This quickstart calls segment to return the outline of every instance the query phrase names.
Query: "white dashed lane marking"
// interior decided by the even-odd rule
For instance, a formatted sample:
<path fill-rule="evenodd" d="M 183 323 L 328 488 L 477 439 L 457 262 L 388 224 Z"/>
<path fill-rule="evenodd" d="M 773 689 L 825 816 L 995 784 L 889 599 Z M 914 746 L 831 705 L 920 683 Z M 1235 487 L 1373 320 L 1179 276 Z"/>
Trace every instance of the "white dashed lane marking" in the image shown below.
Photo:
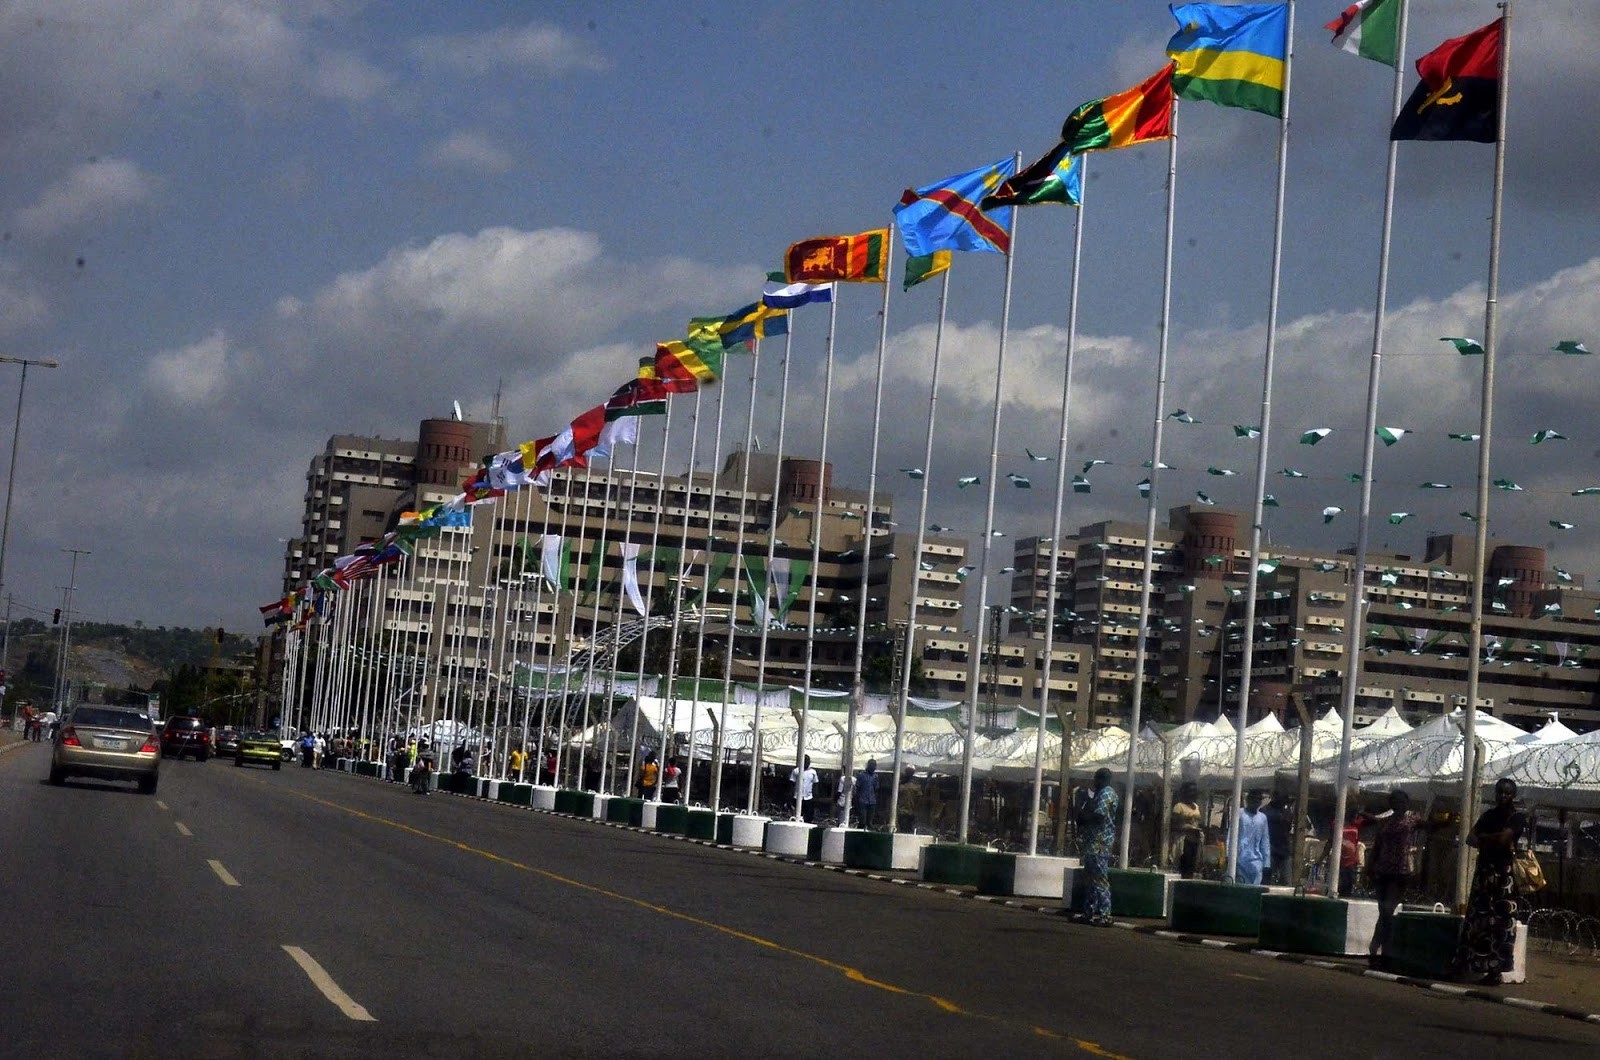
<path fill-rule="evenodd" d="M 300 947 L 285 944 L 281 946 L 301 968 L 323 995 L 349 1018 L 356 1021 L 377 1022 L 374 1017 L 340 988 L 316 960 Z"/>
<path fill-rule="evenodd" d="M 207 863 L 225 886 L 236 887 L 240 886 L 239 881 L 234 877 L 228 871 L 219 861 L 208 859 Z"/>
<path fill-rule="evenodd" d="M 191 837 L 193 834 L 189 828 L 181 822 L 175 822 L 176 829 L 182 836 Z"/>

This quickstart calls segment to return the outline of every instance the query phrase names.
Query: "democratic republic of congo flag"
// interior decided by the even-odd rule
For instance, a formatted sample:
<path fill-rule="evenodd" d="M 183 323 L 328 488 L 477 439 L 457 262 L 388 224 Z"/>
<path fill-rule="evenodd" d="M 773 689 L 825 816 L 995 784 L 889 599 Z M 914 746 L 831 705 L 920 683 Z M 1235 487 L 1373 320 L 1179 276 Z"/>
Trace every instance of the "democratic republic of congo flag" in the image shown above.
<path fill-rule="evenodd" d="M 1015 159 L 1006 158 L 996 162 L 920 188 L 906 189 L 894 211 L 906 251 L 913 257 L 930 255 L 939 250 L 1005 253 L 1009 251 L 1010 208 L 999 208 L 992 214 L 980 209 L 980 202 L 1015 173 Z"/>
<path fill-rule="evenodd" d="M 867 282 L 885 282 L 889 243 L 887 229 L 878 229 L 859 234 L 815 237 L 792 244 L 784 254 L 785 278 L 790 283 Z"/>
<path fill-rule="evenodd" d="M 1189 3 L 1169 6 L 1181 28 L 1167 44 L 1167 53 L 1175 62 L 1173 88 L 1180 99 L 1209 101 L 1220 105 L 1252 110 L 1281 118 L 1287 70 L 1288 32 L 1288 7 L 1287 3 L 1251 4 Z"/>
<path fill-rule="evenodd" d="M 1503 18 L 1467 35 L 1450 40 L 1415 61 L 1421 81 L 1395 119 L 1390 138 L 1394 140 L 1462 141 L 1492 143 L 1497 139 L 1500 98 L 1500 71 Z"/>
<path fill-rule="evenodd" d="M 1140 84 L 1122 92 L 1082 104 L 1069 115 L 1063 125 L 1062 139 L 1072 154 L 1095 150 L 1117 149 L 1172 136 L 1173 82 L 1173 65 L 1168 64 Z"/>

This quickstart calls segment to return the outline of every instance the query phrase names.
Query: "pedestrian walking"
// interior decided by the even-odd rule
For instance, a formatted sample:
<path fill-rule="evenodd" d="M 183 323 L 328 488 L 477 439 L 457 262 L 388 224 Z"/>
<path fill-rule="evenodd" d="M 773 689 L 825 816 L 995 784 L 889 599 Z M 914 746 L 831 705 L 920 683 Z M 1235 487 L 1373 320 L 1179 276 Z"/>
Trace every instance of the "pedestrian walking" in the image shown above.
<path fill-rule="evenodd" d="M 856 809 L 859 826 L 865 829 L 873 829 L 876 824 L 876 812 L 879 776 L 875 759 L 869 759 L 856 781 L 854 805 Z"/>
<path fill-rule="evenodd" d="M 1392 930 L 1394 914 L 1418 868 L 1416 861 L 1416 833 L 1422 822 L 1418 816 L 1409 810 L 1409 796 L 1402 790 L 1393 790 L 1388 797 L 1389 812 L 1376 818 L 1377 827 L 1369 856 L 1370 870 L 1377 895 L 1378 917 L 1374 933 L 1369 946 L 1369 965 L 1378 968 L 1387 950 Z"/>
<path fill-rule="evenodd" d="M 1516 809 L 1517 784 L 1505 776 L 1494 785 L 1495 804 L 1479 817 L 1466 841 L 1478 849 L 1477 863 L 1471 886 L 1462 935 L 1455 961 L 1461 972 L 1487 985 L 1498 985 L 1514 964 L 1514 950 L 1517 922 L 1526 916 L 1526 905 L 1516 891 L 1511 865 L 1518 845 L 1528 831 L 1527 817 Z"/>
<path fill-rule="evenodd" d="M 1198 788 L 1194 782 L 1190 781 L 1180 785 L 1179 795 L 1171 810 L 1171 824 L 1173 847 L 1172 854 L 1182 879 L 1192 879 L 1196 874 L 1202 842 L 1201 811 L 1198 802 Z"/>
<path fill-rule="evenodd" d="M 509 767 L 511 776 L 514 782 L 522 782 L 526 756 L 519 744 L 511 750 L 509 761 Z"/>
<path fill-rule="evenodd" d="M 645 799 L 651 799 L 657 785 L 660 769 L 655 752 L 648 752 L 640 769 L 640 775 L 638 783 L 639 797 Z"/>
<path fill-rule="evenodd" d="M 1236 817 L 1237 865 L 1236 882 L 1253 885 L 1261 885 L 1264 874 L 1272 865 L 1268 817 L 1260 811 L 1264 795 L 1260 790 L 1252 790 L 1247 795 L 1244 810 Z"/>
<path fill-rule="evenodd" d="M 1081 840 L 1082 861 L 1086 885 L 1083 909 L 1076 918 L 1080 922 L 1101 926 L 1111 925 L 1112 899 L 1109 881 L 1109 869 L 1116 842 L 1116 831 L 1120 799 L 1111 782 L 1111 770 L 1102 767 L 1093 776 L 1093 791 L 1078 814 L 1077 823 Z"/>
<path fill-rule="evenodd" d="M 681 799 L 680 784 L 682 772 L 675 757 L 668 760 L 662 774 L 662 802 L 677 803 Z"/>
<path fill-rule="evenodd" d="M 791 795 L 798 796 L 801 819 L 809 823 L 813 821 L 813 797 L 818 778 L 816 771 L 812 768 L 810 756 L 806 755 L 803 759 L 803 766 L 790 771 Z"/>

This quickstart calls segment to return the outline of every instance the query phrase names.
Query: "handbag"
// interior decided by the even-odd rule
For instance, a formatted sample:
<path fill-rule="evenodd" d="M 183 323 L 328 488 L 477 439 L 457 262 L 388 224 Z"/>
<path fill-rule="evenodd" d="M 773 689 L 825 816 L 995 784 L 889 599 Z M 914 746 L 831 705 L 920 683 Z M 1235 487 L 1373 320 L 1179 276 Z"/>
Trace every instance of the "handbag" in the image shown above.
<path fill-rule="evenodd" d="M 1521 895 L 1531 895 L 1545 888 L 1548 882 L 1536 857 L 1531 851 L 1523 850 L 1514 852 L 1511 865 L 1514 890 Z"/>

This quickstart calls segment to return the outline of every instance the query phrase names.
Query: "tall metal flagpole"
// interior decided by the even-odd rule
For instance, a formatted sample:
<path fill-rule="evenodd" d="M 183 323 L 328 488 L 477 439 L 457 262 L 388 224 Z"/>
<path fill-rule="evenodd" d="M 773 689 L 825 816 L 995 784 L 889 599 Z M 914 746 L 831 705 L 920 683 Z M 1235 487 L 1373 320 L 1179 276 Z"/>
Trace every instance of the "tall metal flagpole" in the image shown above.
<path fill-rule="evenodd" d="M 865 694 L 862 677 L 874 524 L 885 368 L 890 288 L 892 284 L 892 252 L 886 254 L 883 298 L 880 313 L 880 332 L 877 361 L 866 509 L 862 519 L 863 539 L 860 555 L 861 570 L 850 705 L 841 764 L 841 777 L 852 778 L 843 784 L 844 798 L 841 826 L 848 828 L 854 792 L 854 753 L 858 714 L 863 707 Z M 891 225 L 885 246 L 892 249 L 894 232 Z"/>
<path fill-rule="evenodd" d="M 559 642 L 558 635 L 564 580 L 558 561 L 556 572 L 556 584 L 550 586 L 553 600 L 552 606 L 550 643 L 546 658 L 542 695 L 540 735 L 541 756 L 544 754 L 545 739 L 549 730 L 550 683 L 555 667 L 555 657 Z M 556 469 L 561 471 L 565 489 L 557 539 L 557 556 L 565 543 L 568 516 L 571 506 L 572 470 L 570 466 Z M 562 744 L 564 740 L 564 723 L 565 693 L 562 697 L 562 716 L 558 721 L 558 725 L 552 775 L 552 786 L 560 788 Z M 541 541 L 541 567 L 546 542 Z M 562 677 L 564 690 L 567 675 L 564 671 Z M 541 579 L 549 574 L 541 568 Z M 548 490 L 545 495 L 547 502 L 551 494 Z"/>
<path fill-rule="evenodd" d="M 1165 417 L 1164 409 L 1170 345 L 1178 118 L 1179 108 L 1175 98 L 1172 110 L 1172 135 L 1169 146 L 1162 299 L 1158 344 L 1153 433 L 1138 623 L 1138 641 L 1135 654 L 1135 677 L 1130 706 L 1129 736 L 1119 830 L 1119 868 L 1128 868 L 1135 774 L 1141 716 L 1153 574 L 1155 537 Z M 1096 708 L 1091 699 L 1091 712 Z"/>
<path fill-rule="evenodd" d="M 913 662 L 924 549 L 926 540 L 935 426 L 937 411 L 943 340 L 952 267 L 943 273 L 939 299 L 929 389 L 929 408 L 925 442 L 918 516 L 905 635 L 905 643 L 897 710 L 893 766 L 888 815 L 891 831 L 898 832 L 898 811 L 903 765 L 904 735 Z"/>
<path fill-rule="evenodd" d="M 643 693 L 642 684 L 643 657 L 641 649 L 640 666 L 634 685 L 634 704 L 626 753 L 627 768 L 620 794 L 626 796 L 631 789 L 632 778 L 635 774 L 635 757 L 638 745 L 638 734 L 640 715 L 640 699 Z M 634 456 L 630 471 L 627 508 L 629 529 L 624 536 L 629 539 L 624 545 L 624 566 L 626 569 L 628 547 L 639 548 L 638 543 L 632 541 L 631 523 L 639 476 L 639 461 L 642 454 L 642 443 L 635 443 Z M 620 638 L 613 637 L 610 658 L 610 669 L 614 679 L 619 667 Z M 619 584 L 619 600 L 616 610 L 619 621 L 622 610 L 621 596 L 624 589 Z M 638 617 L 648 625 L 648 603 L 644 614 Z M 637 578 L 637 551 L 634 555 L 635 578 Z M 663 455 L 666 450 L 663 438 Z M 665 402 L 662 410 L 665 417 Z"/>
<path fill-rule="evenodd" d="M 1057 454 L 1057 481 L 1052 523 L 1046 622 L 1039 701 L 1039 717 L 1033 776 L 1032 819 L 1028 842 L 1028 856 L 1036 856 L 1042 799 L 1044 746 L 1048 720 L 1058 588 L 1057 558 L 1061 546 L 1064 500 L 1067 486 L 1066 471 L 1074 357 L 1077 331 L 1078 290 L 1083 244 L 1083 195 L 1081 191 L 1075 216 L 1071 282 L 1068 309 L 1067 337 L 1065 346 L 1060 426 Z M 1078 160 L 1080 187 L 1087 188 L 1088 153 Z M 1060 752 L 1064 760 L 1068 752 L 1069 728 L 1063 721 Z M 1067 804 L 1064 790 L 1059 801 L 1063 811 Z"/>
<path fill-rule="evenodd" d="M 676 683 L 682 625 L 683 590 L 692 566 L 688 547 L 693 485 L 704 387 L 697 387 L 692 421 L 690 450 L 684 481 L 684 506 L 680 532 L 676 574 L 671 593 L 672 609 L 667 671 L 665 681 L 662 735 L 663 751 L 661 755 L 657 802 L 661 802 L 659 794 L 665 786 L 666 772 L 673 756 L 677 708 Z M 680 797 L 687 805 L 686 788 L 681 786 L 684 778 L 680 778 Z M 692 713 L 698 686 L 697 680 L 690 697 Z"/>
<path fill-rule="evenodd" d="M 583 554 L 581 550 L 587 536 L 588 502 L 591 479 L 591 469 L 585 459 L 583 486 L 583 505 L 580 511 L 575 553 L 573 565 L 575 575 L 568 621 L 557 753 L 557 770 L 559 775 L 563 770 L 563 763 L 572 761 L 571 757 L 564 757 L 567 743 L 566 724 L 574 676 L 573 658 L 576 641 L 576 622 L 581 603 L 583 576 L 576 571 Z M 586 746 L 585 736 L 588 717 L 587 688 L 580 682 L 583 705 L 577 738 L 575 777 L 572 790 L 581 790 Z"/>
<path fill-rule="evenodd" d="M 714 813 L 720 811 L 727 727 L 732 685 L 732 671 L 739 597 L 744 577 L 743 563 L 746 538 L 747 506 L 761 341 L 759 337 L 753 341 L 743 465 L 739 497 L 737 526 L 725 652 L 722 680 L 722 693 L 718 726 L 718 751 L 714 756 L 710 803 Z M 756 612 L 752 605 L 752 618 Z"/>
<path fill-rule="evenodd" d="M 837 309 L 840 292 L 836 290 L 830 305 L 830 319 L 825 348 L 825 375 L 816 499 L 811 528 L 812 545 L 806 643 L 802 690 L 802 706 L 797 730 L 795 756 L 794 821 L 803 821 L 803 801 L 809 708 L 812 691 L 815 645 L 817 604 L 820 593 L 819 569 L 822 534 L 822 520 L 828 493 L 827 459 L 835 358 Z"/>
<path fill-rule="evenodd" d="M 618 520 L 622 523 L 619 544 L 619 558 L 622 562 L 622 568 L 619 572 L 617 598 L 612 611 L 613 633 L 611 637 L 604 700 L 610 710 L 601 757 L 600 791 L 609 795 L 615 774 L 613 739 L 615 728 L 615 700 L 618 656 L 625 590 L 623 584 L 628 558 L 633 495 L 637 480 L 639 460 L 642 446 L 635 437 L 629 471 L 629 493 L 628 516 Z M 608 488 L 604 508 L 606 521 L 621 515 L 620 505 L 621 487 L 619 482 L 614 491 Z M 638 688 L 636 684 L 634 719 L 636 724 Z"/>
<path fill-rule="evenodd" d="M 1351 745 L 1355 703 L 1361 676 L 1361 655 L 1365 641 L 1365 573 L 1370 537 L 1372 479 L 1375 455 L 1379 389 L 1384 337 L 1394 198 L 1397 172 L 1398 142 L 1390 139 L 1388 147 L 1372 352 L 1370 360 L 1360 491 L 1357 545 L 1351 574 L 1349 608 L 1346 626 L 1346 663 L 1341 699 L 1342 726 L 1333 818 L 1329 836 L 1341 836 L 1347 808 Z M 1404 100 L 1405 62 L 1409 0 L 1401 0 L 1397 17 L 1397 41 L 1390 120 L 1397 115 Z M 1327 895 L 1339 897 L 1338 864 L 1332 863 L 1327 881 Z"/>
<path fill-rule="evenodd" d="M 647 612 L 651 609 L 654 591 L 657 557 L 662 519 L 666 506 L 665 482 L 672 413 L 675 402 L 669 398 L 663 423 L 662 448 L 656 480 L 656 492 L 653 522 L 650 541 L 650 557 L 644 585 Z M 639 658 L 636 676 L 637 689 L 635 717 L 630 740 L 629 760 L 630 778 L 638 773 L 634 760 L 638 747 L 639 710 L 637 704 L 643 688 L 646 655 L 650 630 L 647 613 L 645 624 L 638 642 Z M 659 802 L 660 772 L 654 793 L 641 793 L 652 801 Z M 658 759 L 666 752 L 665 735 L 658 731 L 659 748 Z M 664 705 L 666 691 L 657 686 Z M 665 709 L 663 705 L 662 720 L 665 725 Z"/>
<path fill-rule="evenodd" d="M 712 589 L 712 560 L 715 553 L 717 500 L 721 463 L 721 448 L 725 414 L 725 395 L 727 387 L 725 382 L 717 389 L 709 488 L 707 492 L 706 561 L 695 639 L 695 693 L 691 701 L 698 708 L 701 681 L 705 671 L 703 663 L 707 621 Z M 682 797 L 685 805 L 689 805 L 696 753 L 698 729 L 698 711 L 691 707 L 689 750 L 682 780 Z M 737 586 L 735 581 L 735 594 L 730 600 L 729 622 L 731 626 Z"/>
<path fill-rule="evenodd" d="M 1257 468 L 1252 507 L 1251 541 L 1246 593 L 1238 706 L 1235 730 L 1235 750 L 1228 834 L 1226 878 L 1236 879 L 1238 840 L 1235 822 L 1241 805 L 1245 748 L 1245 731 L 1249 718 L 1249 698 L 1253 667 L 1253 650 L 1256 637 L 1255 617 L 1261 562 L 1261 551 L 1271 429 L 1272 389 L 1276 348 L 1282 254 L 1293 55 L 1294 1 L 1287 0 L 1283 103 L 1280 121 L 1272 261 L 1264 358 Z"/>
<path fill-rule="evenodd" d="M 761 587 L 762 605 L 757 611 L 752 594 L 752 609 L 762 624 L 758 644 L 755 701 L 752 721 L 753 731 L 751 778 L 747 795 L 747 815 L 755 815 L 759 807 L 761 734 L 760 726 L 763 706 L 768 645 L 772 618 L 771 606 L 765 601 L 773 579 L 771 573 L 776 554 L 777 531 L 781 507 L 780 485 L 787 423 L 787 399 L 794 331 L 794 322 L 791 318 L 789 331 L 785 339 L 779 390 L 779 412 L 774 467 L 767 531 L 768 541 Z"/>
<path fill-rule="evenodd" d="M 1477 761 L 1476 718 L 1483 648 L 1483 606 L 1485 589 L 1494 385 L 1498 334 L 1498 297 L 1509 80 L 1512 3 L 1508 0 L 1501 4 L 1503 15 L 1499 77 L 1500 76 L 1490 236 L 1489 269 L 1485 311 L 1484 356 L 1481 389 L 1480 434 L 1475 532 L 1469 666 L 1463 732 L 1463 765 L 1456 873 L 1456 908 L 1465 910 L 1470 882 L 1466 871 L 1470 852 L 1468 842 L 1475 814 Z"/>
<path fill-rule="evenodd" d="M 1013 209 L 1010 228 L 1010 251 L 1006 256 L 1003 299 L 995 373 L 995 392 L 991 431 L 991 453 L 988 468 L 985 519 L 980 563 L 977 607 L 974 613 L 972 649 L 969 659 L 968 715 L 963 743 L 957 844 L 967 844 L 970 820 L 973 759 L 980 680 L 983 672 L 982 653 L 990 574 L 990 561 L 993 549 L 996 494 L 1004 379 L 1017 233 L 1020 209 Z M 1021 169 L 1021 157 L 1019 153 L 1013 156 L 1016 168 Z"/>

